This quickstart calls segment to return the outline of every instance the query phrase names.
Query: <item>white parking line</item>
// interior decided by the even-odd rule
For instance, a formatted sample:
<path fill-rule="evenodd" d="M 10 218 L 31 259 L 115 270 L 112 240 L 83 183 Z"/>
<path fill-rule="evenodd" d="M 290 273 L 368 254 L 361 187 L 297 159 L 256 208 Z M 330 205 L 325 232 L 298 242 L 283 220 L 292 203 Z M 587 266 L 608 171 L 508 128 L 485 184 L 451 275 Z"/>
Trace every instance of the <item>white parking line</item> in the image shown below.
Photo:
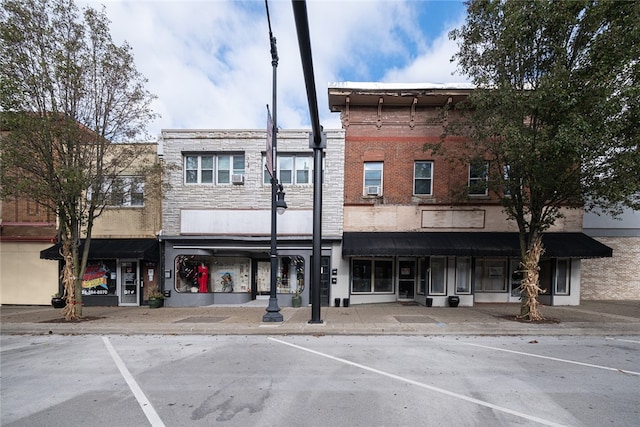
<path fill-rule="evenodd" d="M 304 351 L 326 358 L 349 365 L 390 378 L 410 384 L 452 397 L 515 416 L 521 418 L 548 426 L 560 427 L 564 425 L 526 414 L 504 407 L 492 404 L 484 401 L 436 387 L 406 378 L 370 367 L 357 363 L 323 353 L 275 338 L 269 337 L 269 340 L 295 348 Z"/>
<path fill-rule="evenodd" d="M 637 344 L 640 344 L 640 341 L 634 340 L 625 339 L 617 338 L 606 338 L 607 340 L 611 340 L 625 342 Z"/>
<path fill-rule="evenodd" d="M 599 365 L 592 364 L 547 356 L 540 355 L 507 349 L 488 346 L 461 341 L 454 341 L 457 343 L 475 347 L 483 348 L 493 350 L 509 353 L 554 361 L 588 367 L 605 370 L 620 372 L 632 375 L 640 376 L 640 372 L 632 371 L 616 368 Z"/>
<path fill-rule="evenodd" d="M 114 348 L 107 337 L 102 336 L 102 338 L 105 345 L 121 374 L 129 386 L 137 401 L 150 423 L 152 427 L 164 427 L 165 425 L 159 416 L 142 390 L 139 386 Z"/>

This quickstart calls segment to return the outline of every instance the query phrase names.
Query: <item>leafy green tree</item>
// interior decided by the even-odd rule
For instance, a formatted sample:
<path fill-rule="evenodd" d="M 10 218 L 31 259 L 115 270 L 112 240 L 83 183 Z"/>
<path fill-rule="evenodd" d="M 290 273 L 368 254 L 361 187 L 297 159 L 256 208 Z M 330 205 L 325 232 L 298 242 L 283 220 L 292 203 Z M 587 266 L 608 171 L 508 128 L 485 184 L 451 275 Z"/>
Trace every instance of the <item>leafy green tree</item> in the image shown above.
<path fill-rule="evenodd" d="M 467 160 L 481 157 L 490 164 L 487 186 L 501 201 L 507 216 L 518 224 L 523 273 L 521 317 L 530 320 L 542 320 L 538 307 L 538 265 L 543 251 L 541 237 L 562 215 L 562 208 L 600 208 L 609 213 L 618 213 L 623 206 L 640 207 L 640 161 L 638 124 L 640 120 L 640 2 L 583 0 L 563 1 L 519 0 L 472 0 L 467 3 L 467 15 L 465 25 L 449 33 L 460 49 L 455 56 L 462 74 L 469 76 L 477 88 L 466 103 L 464 120 L 450 126 L 448 132 L 469 136 L 464 152 Z"/>
<path fill-rule="evenodd" d="M 156 117 L 149 106 L 155 97 L 145 90 L 146 79 L 136 70 L 129 45 L 116 46 L 112 41 L 104 8 L 100 12 L 88 7 L 81 12 L 72 0 L 3 0 L 0 9 L 0 111 L 2 135 L 0 154 L 2 165 L 2 197 L 15 197 L 31 199 L 51 210 L 57 215 L 64 262 L 63 281 L 67 305 L 63 313 L 68 320 L 82 317 L 81 281 L 86 267 L 94 221 L 104 209 L 110 187 L 124 171 L 130 171 L 144 149 L 143 144 L 122 143 L 144 135 L 146 124 Z M 84 235 L 85 241 L 82 254 L 80 242 Z M 140 169 L 137 173 L 146 174 L 150 169 Z"/>

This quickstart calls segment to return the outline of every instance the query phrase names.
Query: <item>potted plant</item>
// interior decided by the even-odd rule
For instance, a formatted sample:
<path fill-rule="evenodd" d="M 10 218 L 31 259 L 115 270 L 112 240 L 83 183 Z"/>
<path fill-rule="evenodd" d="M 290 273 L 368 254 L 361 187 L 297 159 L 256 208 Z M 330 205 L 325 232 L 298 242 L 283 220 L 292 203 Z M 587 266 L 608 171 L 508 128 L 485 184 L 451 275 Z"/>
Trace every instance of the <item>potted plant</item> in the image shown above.
<path fill-rule="evenodd" d="M 51 303 L 54 308 L 64 308 L 66 305 L 66 300 L 60 293 L 56 293 L 54 294 L 53 294 L 51 299 Z"/>
<path fill-rule="evenodd" d="M 296 289 L 296 291 L 293 297 L 292 298 L 292 307 L 296 308 L 301 307 L 302 300 L 301 293 L 303 292 L 304 288 L 304 280 L 302 279 L 298 279 L 298 285 Z"/>
<path fill-rule="evenodd" d="M 149 307 L 151 308 L 159 308 L 163 306 L 164 300 L 164 296 L 162 292 L 156 287 L 155 286 L 149 289 L 148 297 Z"/>

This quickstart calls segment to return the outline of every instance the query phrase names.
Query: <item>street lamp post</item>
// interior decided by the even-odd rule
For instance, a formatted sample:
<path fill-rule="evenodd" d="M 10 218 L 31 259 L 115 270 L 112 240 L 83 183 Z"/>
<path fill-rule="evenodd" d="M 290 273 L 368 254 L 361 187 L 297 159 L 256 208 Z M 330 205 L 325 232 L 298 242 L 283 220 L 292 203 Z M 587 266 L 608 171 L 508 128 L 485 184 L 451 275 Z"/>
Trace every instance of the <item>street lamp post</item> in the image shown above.
<path fill-rule="evenodd" d="M 284 198 L 284 194 L 282 185 L 278 183 L 276 166 L 277 162 L 277 123 L 276 119 L 277 109 L 277 73 L 278 57 L 275 37 L 272 34 L 267 0 L 265 0 L 266 11 L 268 20 L 273 72 L 272 95 L 273 116 L 270 123 L 271 131 L 271 146 L 267 148 L 270 152 L 271 156 L 267 156 L 271 161 L 270 169 L 271 181 L 271 236 L 270 259 L 270 296 L 268 305 L 266 312 L 263 316 L 263 322 L 283 322 L 283 317 L 278 306 L 277 295 L 277 276 L 278 262 L 277 239 L 277 214 L 283 214 L 287 206 Z"/>

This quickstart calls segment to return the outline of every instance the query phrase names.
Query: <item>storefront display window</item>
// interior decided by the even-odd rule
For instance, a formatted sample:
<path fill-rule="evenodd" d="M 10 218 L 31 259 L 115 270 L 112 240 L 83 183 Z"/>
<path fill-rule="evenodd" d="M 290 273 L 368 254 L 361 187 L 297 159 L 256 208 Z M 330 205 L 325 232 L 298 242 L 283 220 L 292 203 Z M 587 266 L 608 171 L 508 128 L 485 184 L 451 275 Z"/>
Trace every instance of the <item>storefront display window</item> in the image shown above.
<path fill-rule="evenodd" d="M 430 262 L 430 286 L 429 295 L 446 295 L 446 275 L 447 267 L 445 258 L 431 257 Z"/>
<path fill-rule="evenodd" d="M 280 257 L 278 261 L 277 288 L 277 293 L 301 293 L 304 289 L 304 258 L 300 256 L 294 256 L 292 257 L 286 256 L 284 257 Z"/>
<path fill-rule="evenodd" d="M 506 292 L 506 260 L 478 259 L 476 263 L 475 279 L 476 287 L 477 292 Z"/>
<path fill-rule="evenodd" d="M 246 258 L 234 257 L 220 257 L 193 255 L 182 255 L 175 258 L 177 272 L 175 286 L 176 292 L 193 293 L 219 292 L 223 293 L 242 292 L 250 292 L 250 260 Z"/>
<path fill-rule="evenodd" d="M 570 285 L 570 260 L 566 259 L 558 259 L 556 266 L 556 285 L 555 294 L 560 295 L 569 295 Z"/>
<path fill-rule="evenodd" d="M 87 265 L 85 273 L 83 277 L 82 286 L 82 295 L 99 296 L 112 295 L 110 296 L 116 295 L 116 268 L 115 261 L 90 261 Z"/>
<path fill-rule="evenodd" d="M 366 259 L 354 259 L 352 265 L 352 293 L 390 293 L 394 292 L 393 260 L 379 259 L 374 260 Z"/>
<path fill-rule="evenodd" d="M 465 257 L 461 257 L 456 259 L 456 294 L 471 294 L 471 258 Z"/>

